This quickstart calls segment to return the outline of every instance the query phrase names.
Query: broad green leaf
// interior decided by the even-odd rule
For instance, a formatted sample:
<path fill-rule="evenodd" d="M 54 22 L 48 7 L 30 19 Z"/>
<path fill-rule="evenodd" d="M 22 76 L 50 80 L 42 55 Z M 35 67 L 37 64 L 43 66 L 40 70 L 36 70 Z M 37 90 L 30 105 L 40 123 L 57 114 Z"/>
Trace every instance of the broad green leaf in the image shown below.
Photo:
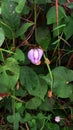
<path fill-rule="evenodd" d="M 49 97 L 45 98 L 45 99 L 39 107 L 40 110 L 45 111 L 52 111 L 55 104 L 55 102 L 53 98 L 47 98 Z"/>
<path fill-rule="evenodd" d="M 0 47 L 1 47 L 5 39 L 5 35 L 3 30 L 4 29 L 0 28 Z"/>
<path fill-rule="evenodd" d="M 73 34 L 73 28 L 72 30 L 73 22 L 73 18 L 72 17 L 68 17 L 68 21 L 65 28 L 64 27 L 64 31 L 63 31 L 65 35 L 67 41 Z"/>
<path fill-rule="evenodd" d="M 26 103 L 26 108 L 29 109 L 37 109 L 40 105 L 42 102 L 42 100 L 40 98 L 36 97 L 35 97 L 31 99 Z"/>
<path fill-rule="evenodd" d="M 47 130 L 60 130 L 59 125 L 54 123 L 48 123 L 48 127 L 49 129 Z"/>
<path fill-rule="evenodd" d="M 59 0 L 57 1 L 61 4 L 65 4 L 66 2 L 66 0 Z"/>
<path fill-rule="evenodd" d="M 56 23 L 56 9 L 54 5 L 53 7 L 51 7 L 48 11 L 46 16 L 47 18 L 47 24 L 51 24 Z M 65 9 L 64 11 L 63 7 L 59 6 L 59 16 L 58 21 L 62 20 L 62 19 L 67 17 L 65 13 Z"/>
<path fill-rule="evenodd" d="M 53 88 L 53 93 L 57 96 L 62 98 L 66 98 L 70 97 L 70 96 L 72 93 L 72 85 L 70 84 L 68 84 L 68 82 L 73 81 L 73 70 L 67 69 L 66 67 L 58 66 L 60 67 L 56 67 L 54 70 L 53 68 L 52 72 L 54 80 L 53 86 L 52 90 Z M 43 77 L 45 81 L 46 81 L 49 85 L 51 81 L 50 80 L 49 73 L 48 75 Z"/>
<path fill-rule="evenodd" d="M 25 58 L 25 56 L 23 52 L 21 52 L 23 51 L 17 48 L 13 56 L 13 59 L 14 57 L 17 61 L 22 62 L 24 62 Z"/>
<path fill-rule="evenodd" d="M 29 93 L 30 94 L 34 96 L 40 97 L 40 98 L 44 100 L 44 97 L 47 91 L 47 85 L 45 81 L 41 79 L 39 79 L 38 75 L 33 71 L 34 70 L 26 66 L 23 67 L 21 67 L 20 76 L 20 81 L 22 86 L 24 86 Z"/>
<path fill-rule="evenodd" d="M 47 50 L 51 40 L 51 37 L 49 29 L 44 27 L 41 27 L 37 28 L 36 40 L 38 43 L 42 48 Z"/>
<path fill-rule="evenodd" d="M 30 22 L 29 24 L 28 22 L 24 24 L 21 26 L 21 29 L 20 27 L 18 31 L 17 29 L 16 36 L 17 37 L 18 37 L 22 35 L 27 31 L 29 27 L 30 27 L 35 23 Z"/>
<path fill-rule="evenodd" d="M 0 92 L 9 92 L 10 90 L 14 90 L 14 89 L 19 77 L 19 69 L 20 71 L 18 64 L 16 60 L 12 58 L 8 58 L 5 63 L 5 65 L 1 66 L 0 67 L 0 84 L 1 88 L 0 86 Z"/>
<path fill-rule="evenodd" d="M 18 90 L 16 92 L 16 96 L 17 96 L 21 97 L 19 96 L 24 97 L 27 95 L 27 91 L 25 90 L 20 86 Z"/>
<path fill-rule="evenodd" d="M 70 101 L 73 101 L 73 83 L 71 83 L 67 84 L 72 86 L 72 94 L 68 97 L 72 100 Z"/>
<path fill-rule="evenodd" d="M 29 13 L 31 9 L 31 7 L 30 7 L 25 4 L 25 5 L 22 11 L 22 14 L 25 15 L 29 14 Z"/>
<path fill-rule="evenodd" d="M 3 28 L 6 38 L 7 36 L 9 39 L 13 39 L 15 36 L 14 37 L 14 32 L 12 28 L 2 19 L 0 19 L 0 23 L 2 28 Z"/>
<path fill-rule="evenodd" d="M 18 0 L 18 5 L 16 7 L 16 11 L 17 13 L 21 13 L 25 5 L 26 1 L 27 0 Z"/>
<path fill-rule="evenodd" d="M 36 0 L 34 1 L 38 4 L 43 4 L 50 3 L 52 1 L 50 0 Z"/>
<path fill-rule="evenodd" d="M 17 5 L 14 1 L 10 0 L 3 0 L 1 5 L 1 9 L 2 17 L 5 23 L 6 24 L 10 26 L 13 30 L 15 30 L 19 27 L 20 21 L 20 15 L 17 13 L 16 13 L 15 9 Z"/>

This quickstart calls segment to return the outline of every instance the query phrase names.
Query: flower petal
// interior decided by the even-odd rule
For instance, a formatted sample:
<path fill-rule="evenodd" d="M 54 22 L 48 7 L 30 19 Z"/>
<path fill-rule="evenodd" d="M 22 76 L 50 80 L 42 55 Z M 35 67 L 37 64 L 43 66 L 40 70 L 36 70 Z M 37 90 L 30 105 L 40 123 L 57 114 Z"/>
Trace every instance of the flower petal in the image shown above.
<path fill-rule="evenodd" d="M 43 54 L 43 50 L 38 48 L 37 49 L 33 49 L 29 50 L 28 54 L 28 58 L 32 63 L 37 65 L 40 61 Z"/>

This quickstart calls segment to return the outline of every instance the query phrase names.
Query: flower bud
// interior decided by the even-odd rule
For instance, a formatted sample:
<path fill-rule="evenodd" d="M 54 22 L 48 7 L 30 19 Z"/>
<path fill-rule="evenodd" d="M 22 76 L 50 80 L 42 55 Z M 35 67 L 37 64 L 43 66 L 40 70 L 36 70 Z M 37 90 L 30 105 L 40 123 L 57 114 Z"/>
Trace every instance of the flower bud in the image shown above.
<path fill-rule="evenodd" d="M 33 49 L 29 50 L 28 54 L 28 58 L 33 64 L 38 65 L 42 62 L 40 61 L 42 57 L 43 53 L 43 50 L 38 48 L 37 49 Z"/>

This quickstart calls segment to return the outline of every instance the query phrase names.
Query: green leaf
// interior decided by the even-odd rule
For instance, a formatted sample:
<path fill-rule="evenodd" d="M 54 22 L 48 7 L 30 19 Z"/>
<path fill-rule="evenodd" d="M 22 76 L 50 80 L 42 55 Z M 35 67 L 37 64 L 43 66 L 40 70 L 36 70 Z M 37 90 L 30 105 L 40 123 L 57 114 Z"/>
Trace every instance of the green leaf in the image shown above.
<path fill-rule="evenodd" d="M 45 99 L 39 107 L 40 110 L 45 111 L 52 111 L 55 104 L 55 102 L 53 98 L 47 98 L 49 97 L 45 98 Z"/>
<path fill-rule="evenodd" d="M 40 105 L 42 101 L 40 98 L 36 97 L 35 97 L 31 99 L 26 103 L 26 108 L 29 109 L 37 109 Z"/>
<path fill-rule="evenodd" d="M 25 5 L 26 1 L 27 0 L 18 0 L 18 5 L 16 7 L 16 11 L 17 13 L 21 13 Z"/>
<path fill-rule="evenodd" d="M 37 31 L 36 40 L 40 46 L 46 50 L 47 50 L 51 40 L 51 37 L 49 29 L 44 27 L 40 27 L 36 29 L 38 30 Z"/>
<path fill-rule="evenodd" d="M 52 70 L 53 77 L 54 79 L 53 87 L 52 90 L 53 88 L 53 93 L 57 96 L 62 98 L 66 98 L 70 97 L 70 96 L 72 93 L 72 85 L 70 84 L 68 84 L 68 82 L 73 81 L 73 70 L 67 69 L 66 67 L 58 66 L 60 67 L 56 67 L 56 68 Z M 50 78 L 49 75 L 48 73 L 48 75 L 43 77 L 44 79 L 44 81 L 45 79 L 47 83 L 50 84 L 50 82 L 51 82 L 49 78 Z"/>
<path fill-rule="evenodd" d="M 16 96 L 17 96 L 21 97 L 19 96 L 24 97 L 27 95 L 27 91 L 25 90 L 20 86 L 18 90 L 16 92 Z"/>
<path fill-rule="evenodd" d="M 50 3 L 52 1 L 50 0 L 36 0 L 34 1 L 38 4 L 43 4 Z"/>
<path fill-rule="evenodd" d="M 13 39 L 15 36 L 14 37 L 14 32 L 12 28 L 6 23 L 5 22 L 3 19 L 0 19 L 0 23 L 2 28 L 3 28 L 6 38 L 7 36 L 9 39 Z"/>
<path fill-rule="evenodd" d="M 25 118 L 23 119 L 25 123 L 26 122 L 33 120 L 32 119 L 32 115 L 26 112 L 25 114 Z"/>
<path fill-rule="evenodd" d="M 66 2 L 66 0 L 59 0 L 57 1 L 61 4 L 65 4 Z"/>
<path fill-rule="evenodd" d="M 66 39 L 67 41 L 73 34 L 73 28 L 72 30 L 73 22 L 73 18 L 72 17 L 68 17 L 68 22 L 66 23 L 66 27 L 65 27 L 63 32 L 64 32 Z"/>
<path fill-rule="evenodd" d="M 35 23 L 29 22 L 31 23 L 26 22 L 28 23 L 23 24 L 19 30 L 17 30 L 16 35 L 16 37 L 18 37 L 22 35 L 27 31 L 29 27 L 30 27 Z"/>
<path fill-rule="evenodd" d="M 0 28 L 0 47 L 1 47 L 5 39 L 5 35 L 3 30 L 4 29 Z"/>
<path fill-rule="evenodd" d="M 22 107 L 22 103 L 20 102 L 19 102 L 15 104 L 16 109 L 18 110 Z"/>
<path fill-rule="evenodd" d="M 25 5 L 22 11 L 22 15 L 26 15 L 29 14 L 29 13 L 31 9 L 31 7 L 30 7 L 25 4 Z"/>
<path fill-rule="evenodd" d="M 21 62 L 24 62 L 25 58 L 25 56 L 21 49 L 19 49 L 17 48 L 13 56 L 13 59 L 14 57 L 17 61 Z"/>
<path fill-rule="evenodd" d="M 48 126 L 49 130 L 60 130 L 59 127 L 59 125 L 54 123 L 48 123 Z"/>
<path fill-rule="evenodd" d="M 40 98 L 44 100 L 44 97 L 47 91 L 47 85 L 45 81 L 40 79 L 39 78 L 37 74 L 33 71 L 34 70 L 26 66 L 23 67 L 21 67 L 20 76 L 20 81 L 22 86 L 24 86 L 29 93 L 30 94 L 34 96 L 40 97 Z"/>
<path fill-rule="evenodd" d="M 17 13 L 16 13 L 15 9 L 17 5 L 14 1 L 10 0 L 3 0 L 1 5 L 1 9 L 2 17 L 4 21 L 4 23 L 11 27 L 14 31 L 15 30 L 19 27 L 20 21 L 20 15 Z"/>
<path fill-rule="evenodd" d="M 51 7 L 47 13 L 46 18 L 47 16 L 47 24 L 51 24 L 56 23 L 56 9 L 54 5 L 53 7 Z M 65 13 L 65 9 L 64 11 L 63 7 L 59 6 L 59 16 L 58 21 L 62 20 L 62 19 L 67 17 Z"/>
<path fill-rule="evenodd" d="M 36 119 L 32 119 L 31 121 L 28 121 L 28 124 L 30 128 L 30 130 L 37 130 L 37 128 Z"/>
<path fill-rule="evenodd" d="M 15 113 L 15 115 L 11 115 L 7 116 L 7 121 L 10 123 L 14 123 L 15 125 L 14 126 L 14 130 L 18 130 L 19 126 L 19 122 L 21 119 L 21 118 L 19 113 Z"/>
<path fill-rule="evenodd" d="M 1 94 L 3 92 L 9 92 L 9 91 L 14 89 L 19 77 L 19 71 L 20 69 L 16 60 L 12 58 L 8 58 L 5 63 L 5 65 L 1 66 L 0 67 L 0 87 L 1 85 L 0 90 Z"/>

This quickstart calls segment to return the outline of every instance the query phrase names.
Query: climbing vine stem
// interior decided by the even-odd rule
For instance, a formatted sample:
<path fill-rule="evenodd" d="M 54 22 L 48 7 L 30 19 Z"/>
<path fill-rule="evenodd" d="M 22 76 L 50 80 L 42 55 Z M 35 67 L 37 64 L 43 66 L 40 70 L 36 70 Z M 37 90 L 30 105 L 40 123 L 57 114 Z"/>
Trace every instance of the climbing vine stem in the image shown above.
<path fill-rule="evenodd" d="M 47 59 L 46 55 L 44 54 L 43 56 L 47 67 L 49 72 L 51 82 L 50 83 L 51 89 L 52 91 L 53 83 L 53 77 L 52 72 L 50 68 L 50 66 Z"/>

